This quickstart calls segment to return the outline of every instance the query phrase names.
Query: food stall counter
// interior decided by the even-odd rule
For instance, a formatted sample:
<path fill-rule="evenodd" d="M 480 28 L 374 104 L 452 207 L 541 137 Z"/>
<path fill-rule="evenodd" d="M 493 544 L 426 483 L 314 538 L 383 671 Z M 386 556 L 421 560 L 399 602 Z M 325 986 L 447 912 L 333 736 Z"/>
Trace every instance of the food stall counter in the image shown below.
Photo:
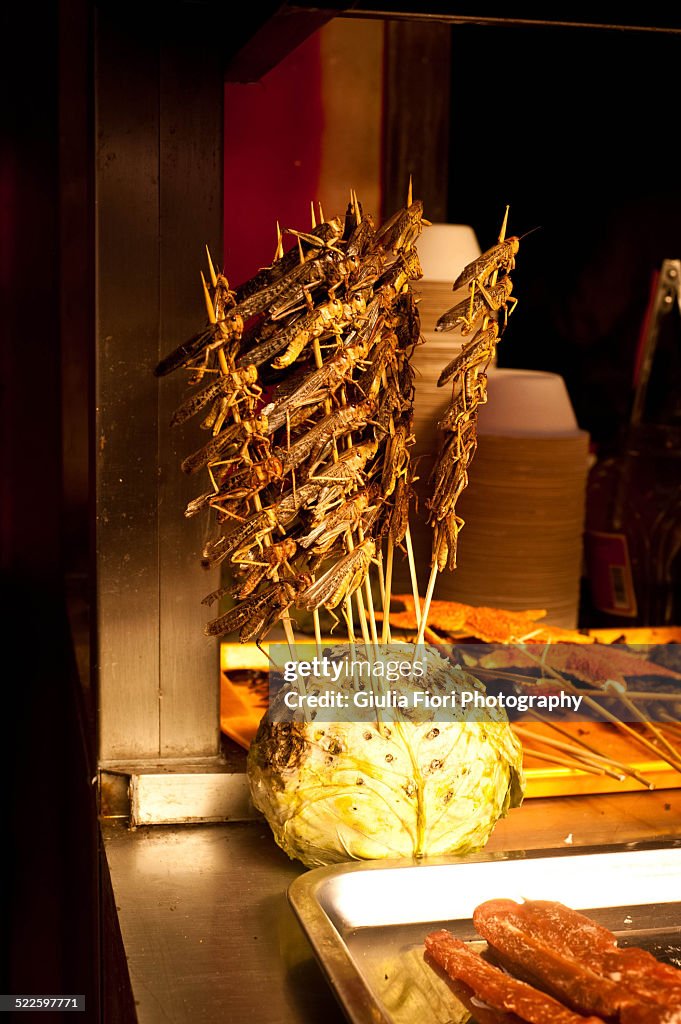
<path fill-rule="evenodd" d="M 139 1024 L 206 1022 L 262 1024 L 339 1024 L 346 1019 L 288 903 L 286 893 L 290 884 L 307 869 L 277 848 L 265 819 L 224 824 L 144 827 L 131 830 L 121 824 L 103 823 L 103 840 Z M 681 838 L 681 789 L 634 793 L 614 793 L 528 800 L 498 823 L 484 852 L 492 854 L 514 851 L 570 849 Z M 480 900 L 500 894 L 480 892 Z"/>

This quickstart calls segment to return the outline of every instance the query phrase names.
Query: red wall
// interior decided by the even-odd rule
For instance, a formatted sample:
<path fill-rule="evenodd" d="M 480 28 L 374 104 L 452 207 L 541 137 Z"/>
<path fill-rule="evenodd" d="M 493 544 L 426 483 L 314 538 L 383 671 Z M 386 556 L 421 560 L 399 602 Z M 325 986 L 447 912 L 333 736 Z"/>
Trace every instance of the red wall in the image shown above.
<path fill-rule="evenodd" d="M 224 270 L 231 283 L 235 286 L 272 261 L 276 245 L 276 221 L 284 228 L 310 229 L 309 205 L 318 195 L 324 122 L 321 83 L 320 37 L 318 32 L 306 40 L 257 83 L 247 85 L 228 83 L 225 87 L 224 240 Z M 288 249 L 293 242 L 285 237 L 284 246 Z"/>

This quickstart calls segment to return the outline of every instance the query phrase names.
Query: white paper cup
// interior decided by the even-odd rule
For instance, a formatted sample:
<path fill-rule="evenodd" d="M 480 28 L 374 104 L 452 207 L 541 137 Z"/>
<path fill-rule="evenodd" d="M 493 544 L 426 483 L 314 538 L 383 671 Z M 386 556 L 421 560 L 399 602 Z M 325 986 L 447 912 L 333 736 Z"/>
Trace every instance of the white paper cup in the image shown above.
<path fill-rule="evenodd" d="M 563 378 L 558 374 L 540 371 L 489 367 L 487 384 L 488 402 L 478 408 L 478 427 L 480 435 L 521 436 L 555 436 L 576 433 L 579 429 L 572 405 Z"/>
<path fill-rule="evenodd" d="M 466 265 L 478 257 L 481 252 L 475 233 L 470 225 L 437 223 L 423 229 L 416 246 L 423 273 L 423 280 L 447 282 L 450 287 Z"/>

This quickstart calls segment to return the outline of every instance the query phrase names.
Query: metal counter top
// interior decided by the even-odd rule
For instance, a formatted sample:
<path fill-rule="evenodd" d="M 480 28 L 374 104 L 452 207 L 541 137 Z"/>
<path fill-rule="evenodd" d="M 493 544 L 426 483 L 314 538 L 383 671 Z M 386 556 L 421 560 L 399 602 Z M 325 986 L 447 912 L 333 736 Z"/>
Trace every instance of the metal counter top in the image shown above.
<path fill-rule="evenodd" d="M 208 1024 L 343 1024 L 343 1016 L 288 905 L 285 891 L 292 880 L 306 869 L 278 849 L 264 820 L 220 825 L 148 827 L 130 831 L 123 826 L 103 825 L 104 845 L 140 1024 L 182 1024 L 199 1021 Z M 486 850 L 548 849 L 566 843 L 578 846 L 681 836 L 681 790 L 531 800 L 498 823 Z"/>

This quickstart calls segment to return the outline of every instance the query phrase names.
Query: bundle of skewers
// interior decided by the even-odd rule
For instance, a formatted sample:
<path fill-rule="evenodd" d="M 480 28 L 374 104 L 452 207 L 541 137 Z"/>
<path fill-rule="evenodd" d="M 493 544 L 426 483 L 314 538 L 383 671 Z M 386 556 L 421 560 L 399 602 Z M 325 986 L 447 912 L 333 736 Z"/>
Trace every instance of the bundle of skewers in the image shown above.
<path fill-rule="evenodd" d="M 514 268 L 520 240 L 516 237 L 505 238 L 508 213 L 507 208 L 497 244 L 465 267 L 453 285 L 453 291 L 468 286 L 469 296 L 444 313 L 436 323 L 435 331 L 448 331 L 457 328 L 464 337 L 472 335 L 459 352 L 443 369 L 438 380 L 438 387 L 451 383 L 451 399 L 439 426 L 442 437 L 431 478 L 432 494 L 426 503 L 433 532 L 431 573 L 426 593 L 425 606 L 419 625 L 418 643 L 422 643 L 437 575 L 445 569 L 455 570 L 458 535 L 465 522 L 456 512 L 457 501 L 468 484 L 468 469 L 477 448 L 477 408 L 487 401 L 487 370 L 517 300 L 513 298 L 510 271 Z"/>
<path fill-rule="evenodd" d="M 520 239 L 506 236 L 507 209 L 497 243 L 461 271 L 452 291 L 468 287 L 468 296 L 439 317 L 436 331 L 458 331 L 467 341 L 439 376 L 439 385 L 452 387 L 449 405 L 439 424 L 440 442 L 426 507 L 433 534 L 430 579 L 422 602 L 408 524 L 416 470 L 411 456 L 414 388 L 413 350 L 421 342 L 419 316 L 412 285 L 421 275 L 415 244 L 426 222 L 421 201 L 413 201 L 410 188 L 406 206 L 378 228 L 353 194 L 343 219 L 312 215 L 311 231 L 277 230 L 277 247 L 273 264 L 233 290 L 208 255 L 209 282 L 201 275 L 208 322 L 157 365 L 158 377 L 176 370 L 188 375 L 189 393 L 170 421 L 174 428 L 201 414 L 207 440 L 183 460 L 182 469 L 193 476 L 205 471 L 210 486 L 187 505 L 187 518 L 212 509 L 212 529 L 201 556 L 205 567 L 227 565 L 230 582 L 203 599 L 209 607 L 228 594 L 234 605 L 205 625 L 210 637 L 238 633 L 240 641 L 261 643 L 280 620 L 290 646 L 295 642 L 291 621 L 303 612 L 312 613 L 316 643 L 321 644 L 320 610 L 344 616 L 348 642 L 376 646 L 390 641 L 390 625 L 407 625 L 390 612 L 394 550 L 408 557 L 417 645 L 436 641 L 440 601 L 431 605 L 437 574 L 456 568 L 458 534 L 465 523 L 456 511 L 477 446 L 477 409 L 487 400 L 486 373 L 516 303 L 511 278 Z M 622 679 L 618 679 L 619 715 L 596 699 L 598 689 L 612 697 L 600 679 L 586 697 L 600 717 L 681 771 L 677 716 L 666 716 L 663 735 Z M 528 736 L 551 750 L 531 751 L 537 758 L 621 778 L 627 769 L 569 733 L 559 739 Z M 475 667 L 481 678 L 528 684 L 503 665 Z M 542 637 L 533 619 L 502 639 L 508 645 Z M 571 687 L 564 674 L 541 664 L 551 682 Z M 374 608 L 374 591 L 380 591 L 381 611 Z M 544 642 L 559 643 L 556 628 Z M 629 770 L 643 785 L 650 781 Z M 286 235 L 294 244 L 284 252 Z"/>
<path fill-rule="evenodd" d="M 412 200 L 411 190 L 405 207 L 377 229 L 353 193 L 344 218 L 317 221 L 313 206 L 311 231 L 286 230 L 295 241 L 286 253 L 279 225 L 274 263 L 234 290 L 208 257 L 210 284 L 201 276 L 208 318 L 204 328 L 164 359 L 155 370 L 159 377 L 177 369 L 189 375 L 190 392 L 171 419 L 174 427 L 201 413 L 208 439 L 181 464 L 190 476 L 206 470 L 211 487 L 190 502 L 184 515 L 192 517 L 208 507 L 216 513 L 213 531 L 202 552 L 205 567 L 227 563 L 232 580 L 205 598 L 209 606 L 230 592 L 237 603 L 205 626 L 208 635 L 220 636 L 238 631 L 240 640 L 261 642 L 279 619 L 292 643 L 291 606 L 313 613 L 316 638 L 320 639 L 319 610 L 341 608 L 350 642 L 356 638 L 352 595 L 363 642 L 379 642 L 369 572 L 375 564 L 382 596 L 388 601 L 394 548 L 409 542 L 408 519 L 413 473 L 410 455 L 414 384 L 410 357 L 420 338 L 419 316 L 410 284 L 422 275 L 414 244 L 424 224 L 422 202 Z"/>

